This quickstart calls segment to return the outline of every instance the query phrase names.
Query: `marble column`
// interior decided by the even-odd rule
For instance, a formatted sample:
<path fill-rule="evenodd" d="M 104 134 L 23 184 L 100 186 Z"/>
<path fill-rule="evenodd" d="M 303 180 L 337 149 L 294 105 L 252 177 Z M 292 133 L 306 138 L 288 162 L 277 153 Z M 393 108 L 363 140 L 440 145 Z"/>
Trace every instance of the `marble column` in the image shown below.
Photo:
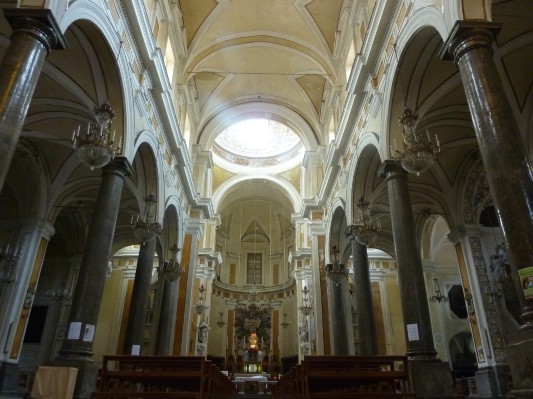
<path fill-rule="evenodd" d="M 521 279 L 531 274 L 533 266 L 533 240 L 527 238 L 533 237 L 533 173 L 526 146 L 521 137 L 519 128 L 513 116 L 513 112 L 494 61 L 492 43 L 501 25 L 483 21 L 458 21 L 453 28 L 441 54 L 444 57 L 453 59 L 459 68 L 479 145 L 480 152 L 493 201 L 498 212 L 501 227 L 505 237 L 512 274 L 520 303 L 522 325 L 519 332 L 509 339 L 507 348 L 513 379 L 514 397 L 533 397 L 533 380 L 530 376 L 533 371 L 533 366 L 525 355 L 533 350 L 533 296 L 522 287 Z"/>
<path fill-rule="evenodd" d="M 326 265 L 328 300 L 330 308 L 331 322 L 331 328 L 333 332 L 333 355 L 355 355 L 353 331 L 351 313 L 351 304 L 348 286 L 348 270 L 344 264 L 335 262 Z"/>
<path fill-rule="evenodd" d="M 531 164 L 528 159 L 527 147 L 523 141 L 492 56 L 492 48 L 493 36 L 501 26 L 486 22 L 457 22 L 445 45 L 446 54 L 453 58 L 460 71 L 478 142 L 480 152 L 493 201 L 498 211 L 501 227 L 503 231 L 521 305 L 523 325 L 522 329 L 533 329 L 533 296 L 525 297 L 520 282 L 520 270 L 533 267 L 533 241 L 523 237 L 533 237 L 533 213 L 531 209 L 533 202 L 533 174 Z"/>
<path fill-rule="evenodd" d="M 0 191 L 1 191 L 19 139 L 21 130 L 39 77 L 46 57 L 54 49 L 65 49 L 67 45 L 59 27 L 50 10 L 46 9 L 10 8 L 4 10 L 5 16 L 13 29 L 10 44 L 6 51 L 0 64 Z"/>
<path fill-rule="evenodd" d="M 92 362 L 92 350 L 94 335 L 103 293 L 119 208 L 123 185 L 125 176 L 130 176 L 132 172 L 129 162 L 125 157 L 115 157 L 110 163 L 103 168 L 102 179 L 94 210 L 80 267 L 79 275 L 73 297 L 66 337 L 58 356 L 53 363 L 60 365 L 67 365 L 80 368 L 75 391 L 75 397 L 89 397 L 95 386 L 97 374 L 97 365 Z"/>
<path fill-rule="evenodd" d="M 132 292 L 126 332 L 124 343 L 123 353 L 127 355 L 132 354 L 138 355 L 142 353 L 142 346 L 146 322 L 146 318 L 149 302 L 149 295 L 152 276 L 156 243 L 156 238 L 143 243 L 140 247 Z"/>
<path fill-rule="evenodd" d="M 386 179 L 388 188 L 391 218 L 400 286 L 403 314 L 407 343 L 407 356 L 412 359 L 434 359 L 436 355 L 431 327 L 430 317 L 421 258 L 417 247 L 414 220 L 409 194 L 407 173 L 397 161 L 385 160 L 379 172 L 380 176 Z"/>
<path fill-rule="evenodd" d="M 454 397 L 456 393 L 455 382 L 448 364 L 435 358 L 437 354 L 434 345 L 428 302 L 420 254 L 417 247 L 414 221 L 409 194 L 407 172 L 403 169 L 398 161 L 386 160 L 379 170 L 379 175 L 387 180 L 392 227 L 393 233 L 404 323 L 406 337 L 407 355 L 410 361 L 409 370 L 409 378 L 410 384 L 417 396 L 428 398 Z"/>
<path fill-rule="evenodd" d="M 172 344 L 177 303 L 177 289 L 178 283 L 175 281 L 171 281 L 164 279 L 162 286 L 163 294 L 162 292 L 159 314 L 159 321 L 156 335 L 155 352 L 156 355 L 171 355 L 172 349 Z M 160 278 L 164 278 L 161 275 Z"/>
<path fill-rule="evenodd" d="M 354 277 L 354 286 L 356 306 L 356 313 L 359 337 L 359 355 L 378 355 L 378 350 L 377 335 L 376 328 L 375 311 L 373 302 L 367 250 L 366 246 L 361 244 L 353 237 L 351 241 L 353 265 Z"/>

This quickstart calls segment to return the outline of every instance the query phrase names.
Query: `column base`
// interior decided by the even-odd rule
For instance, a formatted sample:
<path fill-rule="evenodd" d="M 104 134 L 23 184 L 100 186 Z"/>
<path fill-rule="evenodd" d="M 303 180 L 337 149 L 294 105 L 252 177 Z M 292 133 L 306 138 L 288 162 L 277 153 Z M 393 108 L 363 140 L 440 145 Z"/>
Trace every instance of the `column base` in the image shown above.
<path fill-rule="evenodd" d="M 409 383 L 416 396 L 422 398 L 459 398 L 452 372 L 448 364 L 439 360 L 420 361 L 409 361 Z"/>
<path fill-rule="evenodd" d="M 97 390 L 97 382 L 99 366 L 91 360 L 55 360 L 48 364 L 48 366 L 59 367 L 72 367 L 78 369 L 76 384 L 74 392 L 73 399 L 86 399 L 90 398 L 92 393 Z"/>
<path fill-rule="evenodd" d="M 509 366 L 495 366 L 493 367 L 487 367 L 479 369 L 475 374 L 476 386 L 477 391 L 475 396 L 478 398 L 504 398 L 509 388 L 506 383 L 506 377 L 509 373 Z"/>
<path fill-rule="evenodd" d="M 524 330 L 512 336 L 506 348 L 508 361 L 510 367 L 512 379 L 512 389 L 510 393 L 516 398 L 533 398 L 533 359 L 530 357 L 533 352 L 533 331 L 529 330 Z"/>

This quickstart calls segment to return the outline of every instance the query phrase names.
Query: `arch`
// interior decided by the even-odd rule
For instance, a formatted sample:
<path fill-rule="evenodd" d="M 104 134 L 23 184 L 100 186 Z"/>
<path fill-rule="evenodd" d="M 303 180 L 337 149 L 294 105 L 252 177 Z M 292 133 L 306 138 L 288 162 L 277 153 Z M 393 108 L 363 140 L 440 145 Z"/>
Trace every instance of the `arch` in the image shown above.
<path fill-rule="evenodd" d="M 372 155 L 373 151 L 377 152 L 379 157 L 379 138 L 377 134 L 372 132 L 365 132 L 360 138 L 356 148 L 348 166 L 348 181 L 351 186 L 350 186 L 346 200 L 346 214 L 348 220 L 353 220 L 355 215 L 354 208 L 358 197 L 353 189 L 356 185 L 356 177 L 360 170 L 366 170 L 366 167 L 371 160 L 363 158 L 363 154 L 367 154 Z"/>
<path fill-rule="evenodd" d="M 163 174 L 160 165 L 164 165 L 165 161 L 160 150 L 160 146 L 154 133 L 147 130 L 143 130 L 134 138 L 133 147 L 135 156 L 133 163 L 137 176 L 137 200 L 142 204 L 142 196 L 146 195 L 153 191 L 159 202 L 164 196 L 164 187 Z M 157 220 L 162 220 L 164 212 L 163 206 L 158 205 L 157 210 Z M 150 179 L 155 183 L 156 187 L 150 187 L 148 180 Z M 141 170 L 138 168 L 142 167 L 144 179 L 139 179 Z"/>
<path fill-rule="evenodd" d="M 328 232 L 326 240 L 326 247 L 328 254 L 327 260 L 330 257 L 329 252 L 334 244 L 337 244 L 341 258 L 339 261 L 343 262 L 347 260 L 344 257 L 346 250 L 350 245 L 350 240 L 344 236 L 347 226 L 347 222 L 345 210 L 345 203 L 343 199 L 336 197 L 330 207 L 330 212 L 328 212 L 328 219 L 326 225 L 326 231 Z"/>
<path fill-rule="evenodd" d="M 396 40 L 394 53 L 398 54 L 398 58 L 405 52 L 412 39 L 422 30 L 426 28 L 434 29 L 439 35 L 443 41 L 448 37 L 449 30 L 441 12 L 436 7 L 425 7 L 416 11 L 411 17 L 408 24 L 404 24 L 404 26 Z M 380 141 L 380 155 L 382 160 L 388 159 L 390 144 L 390 119 L 392 114 L 397 112 L 398 108 L 394 103 L 394 98 L 396 94 L 397 79 L 400 79 L 401 66 L 394 55 L 390 58 L 389 71 L 385 78 L 386 79 L 383 90 L 384 95 L 381 119 L 381 125 L 384 131 L 389 133 L 381 136 Z M 402 110 L 400 109 L 399 116 Z"/>
<path fill-rule="evenodd" d="M 119 84 L 121 88 L 121 92 L 123 112 L 123 143 L 122 152 L 131 162 L 134 152 L 132 146 L 133 138 L 127 133 L 133 131 L 135 111 L 134 106 L 133 88 L 131 85 L 131 79 L 122 78 L 131 74 L 131 66 L 126 56 L 124 56 L 124 44 L 117 30 L 117 24 L 110 17 L 110 13 L 93 1 L 87 0 L 78 0 L 72 4 L 64 14 L 59 24 L 63 32 L 64 32 L 72 25 L 81 20 L 86 20 L 95 26 L 107 44 L 109 49 L 114 57 L 115 64 L 120 78 Z"/>
<path fill-rule="evenodd" d="M 248 180 L 261 179 L 270 181 L 280 188 L 280 189 L 286 196 L 289 200 L 292 206 L 294 212 L 299 212 L 301 207 L 301 199 L 299 194 L 292 184 L 287 181 L 276 176 L 263 175 L 259 176 L 249 175 L 241 175 L 239 176 L 233 176 L 222 184 L 220 186 L 213 194 L 212 199 L 213 205 L 215 212 L 219 212 L 221 204 L 232 188 L 241 183 Z"/>
<path fill-rule="evenodd" d="M 289 126 L 295 133 L 299 135 L 304 144 L 306 150 L 314 151 L 321 142 L 306 120 L 295 112 L 286 107 L 279 105 L 260 102 L 253 102 L 255 103 L 240 104 L 222 111 L 216 115 L 208 122 L 200 133 L 197 142 L 205 152 L 210 149 L 218 133 L 233 124 L 239 121 L 250 118 L 257 118 L 274 119 Z"/>

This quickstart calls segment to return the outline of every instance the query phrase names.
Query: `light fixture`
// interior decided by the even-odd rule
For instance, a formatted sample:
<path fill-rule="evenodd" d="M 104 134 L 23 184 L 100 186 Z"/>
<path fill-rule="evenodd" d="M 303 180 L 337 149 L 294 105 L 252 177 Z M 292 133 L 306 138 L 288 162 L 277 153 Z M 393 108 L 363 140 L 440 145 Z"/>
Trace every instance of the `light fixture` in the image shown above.
<path fill-rule="evenodd" d="M 302 315 L 307 316 L 311 314 L 312 310 L 312 306 L 309 302 L 308 296 L 309 292 L 308 286 L 304 286 L 302 290 L 303 295 L 302 304 L 299 308 L 299 309 L 302 314 Z"/>
<path fill-rule="evenodd" d="M 428 131 L 426 131 L 427 137 L 427 143 L 423 140 L 420 134 L 416 129 L 418 115 L 409 108 L 405 107 L 403 112 L 398 121 L 402 127 L 403 151 L 395 150 L 403 168 L 408 172 L 418 176 L 423 172 L 429 169 L 433 164 L 437 155 L 440 151 L 440 145 L 437 137 L 435 134 L 436 145 L 432 143 Z"/>
<path fill-rule="evenodd" d="M 80 126 L 73 131 L 72 140 L 74 148 L 81 162 L 92 170 L 102 167 L 109 163 L 114 156 L 121 151 L 122 143 L 122 136 L 118 145 L 115 145 L 115 132 L 111 133 L 110 129 L 111 121 L 116 117 L 116 113 L 111 107 L 108 101 L 99 106 L 96 106 L 92 109 L 96 120 L 96 124 L 88 123 L 86 132 L 80 136 Z"/>
<path fill-rule="evenodd" d="M 337 286 L 340 281 L 348 276 L 348 269 L 345 264 L 339 263 L 339 251 L 337 245 L 332 245 L 330 256 L 332 263 L 326 265 L 326 274 L 335 281 Z"/>
<path fill-rule="evenodd" d="M 46 292 L 46 296 L 50 298 L 59 302 L 65 301 L 70 299 L 72 295 L 70 289 L 66 288 L 62 288 L 51 290 L 47 290 Z"/>
<path fill-rule="evenodd" d="M 225 325 L 225 321 L 223 319 L 223 312 L 219 312 L 219 318 L 216 323 L 219 328 L 221 328 Z"/>
<path fill-rule="evenodd" d="M 362 196 L 358 201 L 356 205 L 360 210 L 361 212 L 359 219 L 354 221 L 355 224 L 349 225 L 345 233 L 346 236 L 353 236 L 361 244 L 367 246 L 371 245 L 375 240 L 381 228 L 378 220 L 371 221 L 369 203 Z"/>
<path fill-rule="evenodd" d="M 281 325 L 285 330 L 290 324 L 290 323 L 287 319 L 287 313 L 284 313 L 283 322 L 282 321 Z"/>
<path fill-rule="evenodd" d="M 199 296 L 196 302 L 193 306 L 197 314 L 200 315 L 204 314 L 208 309 L 209 308 L 206 304 L 205 302 L 204 293 L 206 289 L 202 284 L 199 289 Z"/>
<path fill-rule="evenodd" d="M 134 218 L 132 215 L 131 223 L 134 230 L 134 235 L 144 244 L 154 239 L 158 235 L 162 233 L 162 228 L 160 224 L 155 221 L 157 200 L 154 194 L 150 194 L 144 198 L 145 205 L 142 219 L 138 213 L 136 220 L 134 222 Z"/>
<path fill-rule="evenodd" d="M 177 247 L 176 243 L 169 249 L 173 254 L 172 260 L 165 261 L 160 265 L 158 270 L 163 276 L 167 281 L 176 281 L 182 275 L 184 271 L 179 262 L 177 258 L 178 257 L 178 253 L 181 249 Z"/>
<path fill-rule="evenodd" d="M 440 287 L 437 277 L 433 279 L 435 295 L 431 296 L 428 301 L 435 302 L 443 302 L 448 301 L 448 297 L 444 295 L 440 288 Z"/>
<path fill-rule="evenodd" d="M 20 247 L 16 246 L 11 246 L 8 244 L 5 246 L 0 248 L 0 261 L 1 265 L 0 272 L 0 281 L 7 284 L 13 283 L 16 279 L 17 267 L 17 261 L 21 252 Z"/>

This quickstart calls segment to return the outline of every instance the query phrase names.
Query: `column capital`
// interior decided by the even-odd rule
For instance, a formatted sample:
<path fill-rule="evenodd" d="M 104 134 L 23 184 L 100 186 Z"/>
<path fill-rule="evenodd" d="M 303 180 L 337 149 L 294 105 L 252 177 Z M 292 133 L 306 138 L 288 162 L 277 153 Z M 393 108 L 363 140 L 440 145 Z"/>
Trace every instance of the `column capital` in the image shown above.
<path fill-rule="evenodd" d="M 441 59 L 452 60 L 457 64 L 458 60 L 466 53 L 474 48 L 483 47 L 488 47 L 490 48 L 495 37 L 501 29 L 501 24 L 485 21 L 457 21 L 451 31 L 439 54 Z"/>
<path fill-rule="evenodd" d="M 407 176 L 407 172 L 401 165 L 400 161 L 394 160 L 389 160 L 384 161 L 381 166 L 378 170 L 378 176 L 383 177 L 381 178 L 386 178 L 387 181 L 397 177 L 403 176 Z"/>
<path fill-rule="evenodd" d="M 447 236 L 450 241 L 454 244 L 456 244 L 462 240 L 465 237 L 474 235 L 479 236 L 482 232 L 482 226 L 475 224 L 470 224 L 466 225 L 464 224 L 453 227 L 450 231 Z"/>
<path fill-rule="evenodd" d="M 30 35 L 43 44 L 46 49 L 48 54 L 55 49 L 66 49 L 68 45 L 62 33 L 58 23 L 55 19 L 51 10 L 47 9 L 8 8 L 4 10 L 5 16 L 12 28 L 14 34 L 19 33 L 24 33 Z"/>
<path fill-rule="evenodd" d="M 131 165 L 129 161 L 126 157 L 121 156 L 115 157 L 106 165 L 102 169 L 104 173 L 110 173 L 120 175 L 123 177 L 127 176 L 131 176 L 133 172 Z"/>

